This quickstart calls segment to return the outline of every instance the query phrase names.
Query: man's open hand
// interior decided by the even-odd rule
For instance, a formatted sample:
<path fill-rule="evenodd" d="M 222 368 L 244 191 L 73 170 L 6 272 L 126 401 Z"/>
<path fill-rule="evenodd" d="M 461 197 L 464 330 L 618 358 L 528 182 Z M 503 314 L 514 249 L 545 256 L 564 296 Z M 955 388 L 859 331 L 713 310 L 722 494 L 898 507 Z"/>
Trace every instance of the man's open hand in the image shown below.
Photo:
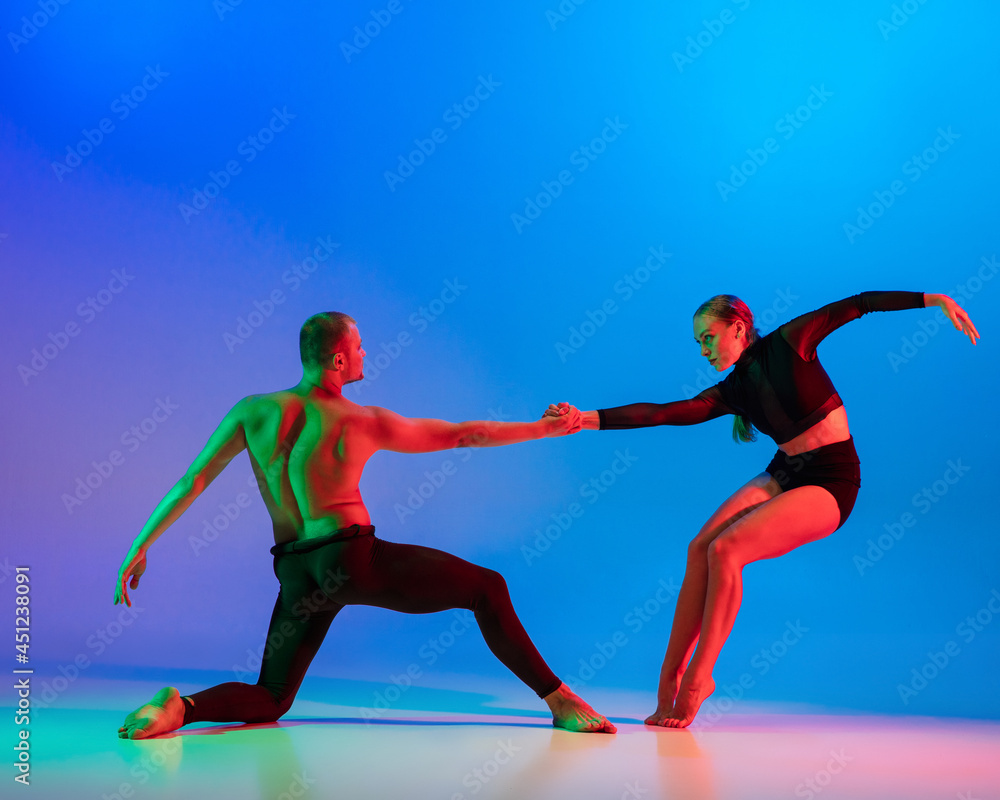
<path fill-rule="evenodd" d="M 139 586 L 139 580 L 146 568 L 146 555 L 144 550 L 134 552 L 130 551 L 120 569 L 115 591 L 114 604 L 124 603 L 130 607 L 131 603 L 128 594 L 128 588 L 135 589 Z M 130 578 L 131 582 L 129 587 Z"/>

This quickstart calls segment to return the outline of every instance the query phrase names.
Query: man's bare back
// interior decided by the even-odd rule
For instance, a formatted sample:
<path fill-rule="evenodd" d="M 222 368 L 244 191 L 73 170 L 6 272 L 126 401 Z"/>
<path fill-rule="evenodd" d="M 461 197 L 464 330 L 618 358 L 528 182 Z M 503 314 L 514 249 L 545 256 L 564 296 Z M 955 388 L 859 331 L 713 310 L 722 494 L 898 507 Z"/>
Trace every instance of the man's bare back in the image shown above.
<path fill-rule="evenodd" d="M 341 397 L 318 396 L 314 388 L 296 387 L 288 390 L 248 397 L 243 402 L 241 422 L 251 463 L 263 498 L 273 522 L 275 543 L 313 538 L 354 524 L 369 525 L 372 521 L 360 494 L 359 483 L 365 464 L 378 447 L 376 412 Z"/>

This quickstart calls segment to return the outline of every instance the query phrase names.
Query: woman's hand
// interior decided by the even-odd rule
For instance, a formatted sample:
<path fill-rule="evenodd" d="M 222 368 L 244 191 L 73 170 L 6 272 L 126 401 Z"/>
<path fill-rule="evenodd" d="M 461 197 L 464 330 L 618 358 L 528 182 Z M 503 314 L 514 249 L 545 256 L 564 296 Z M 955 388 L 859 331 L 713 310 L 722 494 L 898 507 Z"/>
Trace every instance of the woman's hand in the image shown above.
<path fill-rule="evenodd" d="M 121 566 L 115 591 L 114 605 L 123 602 L 130 607 L 131 603 L 128 595 L 129 579 L 131 578 L 130 589 L 136 589 L 146 568 L 146 555 L 145 550 L 139 550 L 129 552 Z"/>
<path fill-rule="evenodd" d="M 939 305 L 957 330 L 966 333 L 974 345 L 980 336 L 968 315 L 953 299 L 946 295 L 940 294 L 925 294 L 925 304 Z"/>

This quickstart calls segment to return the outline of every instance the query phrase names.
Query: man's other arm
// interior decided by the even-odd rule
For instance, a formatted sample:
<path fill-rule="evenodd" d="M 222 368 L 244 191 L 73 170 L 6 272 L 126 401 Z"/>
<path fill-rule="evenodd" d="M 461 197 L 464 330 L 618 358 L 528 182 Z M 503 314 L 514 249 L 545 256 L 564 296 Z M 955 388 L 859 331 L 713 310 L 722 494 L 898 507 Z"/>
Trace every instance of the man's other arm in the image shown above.
<path fill-rule="evenodd" d="M 246 397 L 229 411 L 184 475 L 158 504 L 134 541 L 121 567 L 115 597 L 116 604 L 123 600 L 130 605 L 127 594 L 128 578 L 132 577 L 132 589 L 137 587 L 139 578 L 145 570 L 145 553 L 151 545 L 194 501 L 236 455 L 247 447 L 243 425 Z"/>

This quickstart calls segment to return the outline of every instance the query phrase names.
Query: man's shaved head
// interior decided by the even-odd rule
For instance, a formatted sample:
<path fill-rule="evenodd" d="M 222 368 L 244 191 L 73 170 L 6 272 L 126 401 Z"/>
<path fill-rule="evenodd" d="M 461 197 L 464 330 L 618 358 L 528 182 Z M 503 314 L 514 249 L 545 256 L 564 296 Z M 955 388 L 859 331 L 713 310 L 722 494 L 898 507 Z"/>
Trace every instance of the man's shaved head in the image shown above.
<path fill-rule="evenodd" d="M 300 331 L 300 357 L 304 367 L 321 366 L 331 354 L 335 353 L 349 332 L 350 325 L 357 322 L 350 316 L 341 312 L 329 311 L 315 314 L 306 320 Z"/>

